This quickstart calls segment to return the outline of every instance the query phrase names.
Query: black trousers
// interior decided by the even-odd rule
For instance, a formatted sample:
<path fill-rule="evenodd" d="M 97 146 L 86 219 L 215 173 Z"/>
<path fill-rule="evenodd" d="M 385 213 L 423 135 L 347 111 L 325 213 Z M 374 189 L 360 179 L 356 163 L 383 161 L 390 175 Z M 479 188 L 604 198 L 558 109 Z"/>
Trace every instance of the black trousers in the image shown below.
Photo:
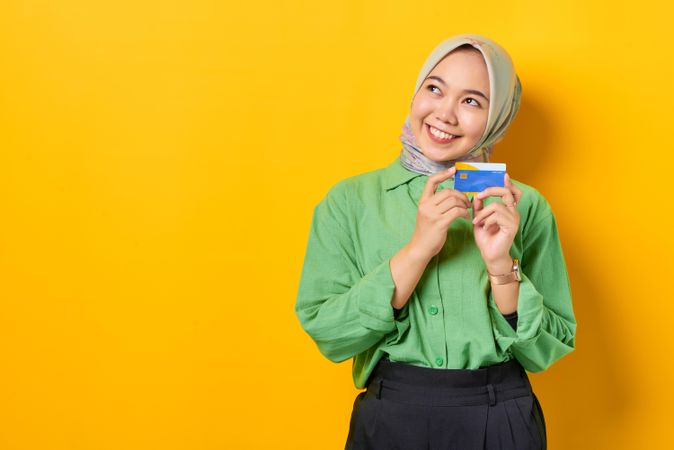
<path fill-rule="evenodd" d="M 437 369 L 414 366 L 384 359 L 379 362 L 368 381 L 367 390 L 358 394 L 354 403 L 345 450 L 427 450 L 538 450 L 547 448 L 545 422 L 542 409 L 532 389 L 527 373 L 515 358 L 503 363 L 474 370 L 460 369 Z"/>

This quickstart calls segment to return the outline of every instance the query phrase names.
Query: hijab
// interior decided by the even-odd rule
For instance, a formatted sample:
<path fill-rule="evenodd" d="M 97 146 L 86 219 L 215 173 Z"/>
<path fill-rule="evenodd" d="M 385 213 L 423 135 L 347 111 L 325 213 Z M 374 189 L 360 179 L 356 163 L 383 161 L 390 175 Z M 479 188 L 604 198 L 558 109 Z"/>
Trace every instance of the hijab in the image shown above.
<path fill-rule="evenodd" d="M 404 123 L 400 139 L 403 145 L 399 158 L 402 165 L 409 170 L 428 175 L 450 168 L 458 161 L 477 161 L 488 162 L 494 144 L 502 137 L 519 110 L 521 93 L 521 83 L 515 72 L 512 61 L 506 50 L 492 40 L 477 34 L 461 34 L 446 39 L 433 49 L 423 65 L 417 79 L 413 99 L 428 75 L 439 62 L 449 53 L 461 45 L 468 44 L 480 51 L 484 58 L 488 70 L 490 90 L 490 98 L 487 123 L 482 136 L 468 153 L 455 160 L 436 162 L 426 157 L 422 152 L 410 127 L 409 114 Z"/>

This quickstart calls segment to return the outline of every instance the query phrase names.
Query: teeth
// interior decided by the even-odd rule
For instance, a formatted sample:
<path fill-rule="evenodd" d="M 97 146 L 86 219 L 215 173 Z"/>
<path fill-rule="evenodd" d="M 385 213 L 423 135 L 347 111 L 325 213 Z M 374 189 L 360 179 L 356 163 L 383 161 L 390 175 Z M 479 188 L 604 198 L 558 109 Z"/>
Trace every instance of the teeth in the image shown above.
<path fill-rule="evenodd" d="M 449 134 L 448 134 L 437 129 L 432 126 L 430 126 L 430 132 L 437 137 L 441 139 L 449 139 L 450 137 L 454 137 L 453 135 Z"/>

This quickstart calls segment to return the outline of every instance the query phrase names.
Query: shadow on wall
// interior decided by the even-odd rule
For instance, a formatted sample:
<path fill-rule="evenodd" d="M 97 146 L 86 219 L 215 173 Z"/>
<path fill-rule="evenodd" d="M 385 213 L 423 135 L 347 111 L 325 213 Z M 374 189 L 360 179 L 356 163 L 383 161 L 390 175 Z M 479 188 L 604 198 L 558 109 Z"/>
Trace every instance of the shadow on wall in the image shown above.
<path fill-rule="evenodd" d="M 587 251 L 587 239 L 582 238 L 582 225 L 566 211 L 563 215 L 552 204 L 558 223 L 569 224 L 559 231 L 570 279 L 574 310 L 579 331 L 576 338 L 576 349 L 543 373 L 529 374 L 546 417 L 551 448 L 597 449 L 604 448 L 607 442 L 615 442 L 616 437 L 622 434 L 633 400 L 628 371 L 629 362 L 618 350 L 615 338 L 619 330 L 606 320 L 612 314 L 600 308 L 611 303 L 594 279 L 593 273 L 599 265 L 593 258 L 593 253 Z M 550 153 L 551 144 L 560 130 L 554 130 L 540 106 L 533 102 L 523 100 L 518 115 L 508 131 L 506 138 L 495 146 L 491 160 L 495 162 L 507 160 L 511 176 L 535 187 L 540 185 L 554 158 Z"/>

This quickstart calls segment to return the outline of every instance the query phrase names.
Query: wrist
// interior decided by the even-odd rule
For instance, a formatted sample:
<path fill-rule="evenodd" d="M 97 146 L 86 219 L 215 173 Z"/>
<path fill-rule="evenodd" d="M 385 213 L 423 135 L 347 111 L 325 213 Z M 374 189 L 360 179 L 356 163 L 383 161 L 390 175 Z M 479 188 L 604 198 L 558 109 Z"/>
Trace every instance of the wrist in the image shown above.
<path fill-rule="evenodd" d="M 405 252 L 410 261 L 414 264 L 420 264 L 427 265 L 433 257 L 422 251 L 421 251 L 416 247 L 410 243 L 404 246 Z"/>
<path fill-rule="evenodd" d="M 495 259 L 491 260 L 485 260 L 485 265 L 488 273 L 492 275 L 499 275 L 506 274 L 512 271 L 514 262 L 513 258 L 508 255 L 508 256 Z"/>

